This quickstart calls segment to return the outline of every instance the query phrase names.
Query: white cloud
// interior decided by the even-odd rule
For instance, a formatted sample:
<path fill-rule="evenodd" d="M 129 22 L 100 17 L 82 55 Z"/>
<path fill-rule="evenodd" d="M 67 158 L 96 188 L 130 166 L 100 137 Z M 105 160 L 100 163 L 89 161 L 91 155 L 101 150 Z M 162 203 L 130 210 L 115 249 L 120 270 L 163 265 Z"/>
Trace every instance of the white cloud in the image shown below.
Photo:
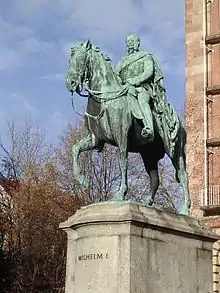
<path fill-rule="evenodd" d="M 51 81 L 56 81 L 54 80 L 59 81 L 65 81 L 65 74 L 63 73 L 55 73 L 53 74 L 45 75 L 40 78 L 46 80 Z"/>
<path fill-rule="evenodd" d="M 93 1 L 75 1 L 75 5 L 73 13 L 70 19 L 70 24 L 79 24 L 82 30 L 82 34 L 86 36 L 90 35 L 90 37 L 98 40 L 105 40 L 118 39 L 126 34 L 130 31 L 134 31 L 138 29 L 144 22 L 144 18 L 142 14 L 140 9 L 129 0 L 119 0 L 121 1 L 114 0 L 110 1 L 97 0 Z"/>
<path fill-rule="evenodd" d="M 140 28 L 146 31 L 141 33 L 146 36 L 154 34 L 153 35 L 155 39 L 165 36 L 171 41 L 174 42 L 176 38 L 183 37 L 180 33 L 184 26 L 184 1 L 168 0 L 161 0 L 151 1 L 143 0 L 138 2 L 129 0 L 114 0 L 110 1 L 106 0 L 83 0 L 81 1 L 74 1 L 74 10 L 70 18 L 69 23 L 73 30 L 80 30 L 82 34 L 82 38 L 88 36 L 97 41 L 119 40 L 130 32 L 139 32 Z M 65 5 L 65 1 L 63 1 L 63 5 Z"/>
<path fill-rule="evenodd" d="M 14 42 L 14 43 L 19 39 L 27 38 L 33 34 L 33 30 L 32 28 L 25 25 L 23 25 L 16 21 L 16 17 L 14 21 L 7 20 L 7 22 L 0 14 L 0 33 L 2 42 Z"/>
<path fill-rule="evenodd" d="M 9 67 L 13 62 L 14 66 L 19 65 L 19 61 L 24 60 L 31 52 L 43 52 L 48 53 L 54 44 L 61 57 L 62 51 L 67 55 L 70 47 L 72 43 L 89 38 L 104 50 L 114 55 L 117 49 L 123 50 L 125 36 L 129 33 L 135 32 L 140 33 L 144 48 L 152 50 L 157 54 L 160 60 L 162 55 L 168 55 L 177 41 L 184 39 L 184 1 L 168 0 L 157 0 L 153 1 L 145 0 L 80 0 L 54 0 L 52 4 L 45 0 L 32 1 L 28 0 L 10 0 L 10 9 L 11 21 L 6 21 L 0 18 L 0 31 L 4 32 L 4 47 L 0 48 L 2 55 L 6 54 L 7 58 L 0 60 L 0 69 L 6 69 L 8 61 Z M 49 30 L 49 24 L 56 31 L 61 33 L 58 40 L 47 42 L 42 40 L 35 29 L 39 27 Z M 24 25 L 21 25 L 21 20 Z"/>
<path fill-rule="evenodd" d="M 67 125 L 69 121 L 67 121 L 66 116 L 65 118 L 64 114 L 59 111 L 57 111 L 53 113 L 51 119 L 51 126 L 56 128 L 53 129 L 57 131 L 59 129 L 60 131 Z"/>
<path fill-rule="evenodd" d="M 26 54 L 36 52 L 42 52 L 49 53 L 49 52 L 53 47 L 52 43 L 47 42 L 43 41 L 41 41 L 35 37 L 33 36 L 31 37 L 26 39 L 19 42 L 18 45 L 19 50 Z"/>
<path fill-rule="evenodd" d="M 19 0 L 21 1 L 14 0 L 10 0 L 7 2 L 11 2 L 9 4 L 10 8 L 9 9 L 9 13 L 12 18 L 15 18 L 21 20 L 21 18 L 24 22 L 27 21 L 32 21 L 36 19 L 40 20 L 39 19 L 41 14 L 45 9 L 46 7 L 48 8 L 51 6 L 52 8 L 54 4 L 50 4 L 50 6 L 49 5 L 48 1 L 44 0 L 30 1 L 31 0 Z"/>
<path fill-rule="evenodd" d="M 182 64 L 182 60 L 183 49 L 178 49 L 175 57 L 173 51 L 181 43 L 184 47 L 184 1 L 168 0 L 158 0 L 154 1 L 142 0 L 114 0 L 110 1 L 106 0 L 83 0 L 81 1 L 73 1 L 72 12 L 66 24 L 71 32 L 72 30 L 71 39 L 66 40 L 65 46 L 69 49 L 71 44 L 75 38 L 82 40 L 89 38 L 96 44 L 100 46 L 103 50 L 114 54 L 119 50 L 120 54 L 125 53 L 125 48 L 124 39 L 127 34 L 135 32 L 139 34 L 141 38 L 142 48 L 155 54 L 162 64 L 163 68 L 167 71 L 170 62 L 177 62 Z M 172 66 L 172 70 L 175 70 L 176 66 Z M 63 6 L 65 6 L 65 1 L 63 1 Z"/>
<path fill-rule="evenodd" d="M 12 20 L 5 20 L 0 14 L 0 34 L 1 38 L 0 51 L 0 71 L 10 71 L 24 64 L 24 62 L 30 53 L 39 52 L 43 52 L 47 54 L 52 48 L 52 44 L 39 39 L 35 34 L 34 27 L 26 25 L 21 25 L 16 18 Z"/>
<path fill-rule="evenodd" d="M 16 112 L 14 112 L 14 115 L 18 115 L 22 114 L 27 115 L 27 114 L 34 118 L 39 114 L 39 110 L 32 104 L 32 98 L 29 96 L 25 96 L 18 93 L 13 93 L 10 98 L 10 102 L 15 106 L 14 109 L 16 109 Z"/>
<path fill-rule="evenodd" d="M 22 55 L 17 52 L 17 51 L 4 46 L 0 46 L 0 71 L 5 71 L 9 69 L 11 69 L 15 66 L 19 66 L 21 63 Z"/>
<path fill-rule="evenodd" d="M 58 112 L 63 111 L 65 103 L 58 101 L 58 96 L 65 94 L 65 84 L 61 85 L 60 81 L 64 80 L 68 64 L 69 51 L 72 44 L 89 38 L 117 63 L 125 52 L 125 45 L 124 40 L 127 34 L 135 32 L 141 36 L 142 49 L 154 53 L 159 60 L 165 73 L 165 79 L 171 72 L 183 80 L 184 70 L 184 0 L 72 0 L 56 0 L 52 1 L 44 0 L 7 0 L 0 3 L 0 34 L 1 38 L 0 49 L 0 74 L 5 77 L 1 81 L 1 88 L 8 87 L 6 91 L 11 97 L 13 93 L 11 75 L 16 79 L 16 74 L 23 75 L 19 84 L 19 96 L 25 100 L 14 100 L 10 106 L 12 110 L 8 108 L 4 111 L 14 112 L 21 117 L 27 111 L 33 111 L 33 115 L 41 117 L 42 113 L 37 112 L 37 105 L 47 105 L 44 115 L 54 122 L 64 126 L 63 118 Z M 33 88 L 26 89 L 34 85 L 34 91 L 36 102 L 26 96 L 26 92 L 32 92 Z M 50 96 L 56 99 L 56 108 L 49 110 Z M 83 114 L 82 101 L 76 99 L 77 110 Z M 53 117 L 45 115 L 46 111 L 54 113 Z M 29 77 L 33 82 L 29 83 Z"/>
<path fill-rule="evenodd" d="M 24 26 L 17 24 L 16 25 L 8 21 L 5 21 L 0 15 L 0 34 L 1 38 L 0 51 L 0 70 L 6 70 L 20 65 L 23 55 L 21 51 L 16 49 L 17 45 L 17 41 L 28 37 L 32 34 L 32 30 L 25 26 Z"/>

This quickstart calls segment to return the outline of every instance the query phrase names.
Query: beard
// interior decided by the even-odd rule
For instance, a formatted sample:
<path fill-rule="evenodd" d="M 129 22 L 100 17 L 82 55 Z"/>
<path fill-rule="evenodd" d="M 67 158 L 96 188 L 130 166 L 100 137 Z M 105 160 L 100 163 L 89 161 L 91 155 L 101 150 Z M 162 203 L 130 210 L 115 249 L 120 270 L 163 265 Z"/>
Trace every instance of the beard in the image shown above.
<path fill-rule="evenodd" d="M 135 51 L 133 47 L 131 48 L 127 48 L 128 55 L 129 54 L 130 54 L 134 52 Z"/>
<path fill-rule="evenodd" d="M 133 54 L 131 53 L 138 52 L 139 51 L 139 47 L 138 46 L 134 46 L 129 48 L 128 46 L 127 49 L 128 54 Z"/>

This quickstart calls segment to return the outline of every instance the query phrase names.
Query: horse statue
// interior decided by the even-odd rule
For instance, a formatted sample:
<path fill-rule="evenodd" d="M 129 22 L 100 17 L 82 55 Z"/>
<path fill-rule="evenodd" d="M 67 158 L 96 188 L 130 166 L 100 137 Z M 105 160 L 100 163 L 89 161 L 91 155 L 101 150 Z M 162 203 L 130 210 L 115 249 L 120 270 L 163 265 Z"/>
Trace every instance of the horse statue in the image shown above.
<path fill-rule="evenodd" d="M 81 186 L 88 189 L 88 180 L 81 170 L 79 162 L 79 157 L 82 152 L 93 150 L 101 151 L 105 143 L 115 146 L 119 148 L 119 163 L 121 178 L 119 189 L 115 192 L 113 200 L 124 200 L 128 190 L 127 174 L 128 152 L 140 153 L 146 170 L 150 179 L 150 191 L 147 200 L 147 205 L 152 205 L 159 186 L 158 161 L 167 154 L 170 158 L 175 169 L 177 182 L 181 184 L 183 191 L 184 199 L 179 213 L 185 215 L 189 215 L 190 201 L 188 183 L 188 175 L 186 169 L 185 155 L 186 133 L 178 117 L 178 123 L 177 136 L 174 147 L 174 151 L 170 152 L 166 147 L 163 139 L 155 121 L 155 133 L 153 141 L 148 141 L 141 136 L 141 131 L 143 127 L 140 122 L 133 114 L 131 107 L 132 103 L 135 103 L 135 98 L 129 94 L 129 85 L 123 84 L 121 78 L 109 58 L 98 48 L 88 41 L 72 46 L 69 62 L 68 72 L 66 78 L 66 87 L 71 93 L 75 92 L 81 95 L 85 85 L 85 81 L 87 81 L 88 102 L 85 114 L 85 124 L 87 131 L 87 135 L 82 139 L 73 145 L 72 150 L 73 170 L 74 176 Z M 176 112 L 169 106 L 174 113 Z"/>

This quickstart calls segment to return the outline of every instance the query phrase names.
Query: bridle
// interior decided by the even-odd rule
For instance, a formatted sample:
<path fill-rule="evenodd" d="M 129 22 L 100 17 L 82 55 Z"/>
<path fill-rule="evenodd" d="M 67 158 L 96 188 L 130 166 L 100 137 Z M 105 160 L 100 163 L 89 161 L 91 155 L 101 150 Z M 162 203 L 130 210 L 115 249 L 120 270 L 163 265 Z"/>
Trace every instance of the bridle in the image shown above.
<path fill-rule="evenodd" d="M 121 89 L 113 91 L 104 91 L 106 92 L 93 90 L 88 87 L 83 90 L 89 93 L 87 94 L 83 94 L 82 92 L 76 91 L 76 93 L 80 96 L 84 98 L 91 98 L 96 102 L 100 104 L 106 103 L 110 101 L 118 99 L 122 97 L 127 94 L 129 89 L 129 85 L 123 85 Z M 85 58 L 86 68 L 84 74 L 84 83 L 86 79 L 88 82 L 91 78 L 92 77 L 88 75 L 89 70 L 88 68 L 90 65 L 89 59 L 87 54 L 89 50 L 84 54 L 86 54 Z M 106 107 L 104 107 L 96 117 L 92 115 L 86 111 L 85 110 L 85 115 L 86 117 L 91 118 L 97 121 L 102 117 L 106 109 Z M 73 97 L 73 91 L 72 93 L 72 107 L 75 113 L 80 116 L 83 117 L 85 116 L 81 114 L 79 113 L 78 113 L 74 104 Z"/>

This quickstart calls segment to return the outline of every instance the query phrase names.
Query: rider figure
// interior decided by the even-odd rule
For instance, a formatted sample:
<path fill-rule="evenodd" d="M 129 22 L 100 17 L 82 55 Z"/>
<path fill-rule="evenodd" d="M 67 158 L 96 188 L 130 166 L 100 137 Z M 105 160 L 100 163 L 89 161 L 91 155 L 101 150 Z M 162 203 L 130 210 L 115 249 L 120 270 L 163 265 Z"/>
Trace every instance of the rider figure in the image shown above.
<path fill-rule="evenodd" d="M 151 110 L 150 106 L 150 102 L 153 94 L 151 85 L 154 75 L 154 64 L 153 60 L 152 55 L 145 52 L 139 50 L 140 44 L 140 40 L 138 36 L 134 35 L 129 35 L 126 39 L 127 51 L 128 55 L 124 57 L 118 65 L 118 69 L 119 75 L 122 80 L 123 84 L 129 84 L 131 87 L 131 92 L 135 90 L 137 98 L 140 108 L 142 116 L 144 127 L 141 132 L 142 136 L 149 141 L 152 141 L 154 138 L 154 134 L 153 119 Z"/>

